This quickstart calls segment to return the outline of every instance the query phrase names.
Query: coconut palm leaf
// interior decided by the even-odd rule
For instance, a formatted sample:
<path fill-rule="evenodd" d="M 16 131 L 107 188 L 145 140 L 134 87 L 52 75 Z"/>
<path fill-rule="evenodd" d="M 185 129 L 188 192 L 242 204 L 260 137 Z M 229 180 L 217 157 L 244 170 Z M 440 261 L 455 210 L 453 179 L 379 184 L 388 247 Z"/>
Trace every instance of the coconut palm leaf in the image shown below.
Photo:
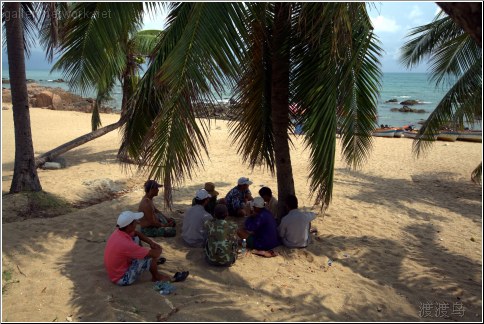
<path fill-rule="evenodd" d="M 126 44 L 128 35 L 139 28 L 142 20 L 143 10 L 143 3 L 109 3 L 76 3 L 69 7 L 70 11 L 68 19 L 65 23 L 65 28 L 70 31 L 65 34 L 59 47 L 60 57 L 51 70 L 60 70 L 71 88 L 82 93 L 97 87 L 106 88 L 114 77 L 118 76 L 126 65 L 126 57 L 119 44 Z M 75 14 L 81 12 L 83 14 Z"/>
<path fill-rule="evenodd" d="M 232 108 L 236 115 L 235 120 L 229 123 L 230 135 L 233 139 L 233 144 L 237 143 L 237 151 L 252 168 L 256 166 L 266 166 L 273 175 L 275 168 L 274 143 L 274 137 L 271 114 L 271 73 L 272 69 L 269 50 L 270 30 L 267 26 L 267 3 L 263 4 L 255 4 L 250 7 L 253 16 L 249 36 L 249 46 L 243 64 L 244 71 L 235 90 L 235 100 L 237 104 Z"/>
<path fill-rule="evenodd" d="M 150 177 L 161 180 L 166 180 L 166 175 L 170 176 L 174 185 L 187 177 L 191 178 L 193 168 L 203 165 L 202 153 L 207 151 L 205 139 L 207 132 L 206 122 L 201 119 L 198 123 L 195 118 L 194 105 L 198 106 L 202 111 L 207 109 L 205 102 L 214 102 L 213 90 L 221 92 L 225 83 L 231 84 L 240 71 L 237 64 L 240 60 L 240 54 L 233 48 L 240 48 L 242 43 L 238 35 L 246 30 L 241 20 L 243 5 L 235 3 L 173 3 L 168 18 L 168 26 L 155 50 L 156 54 L 141 81 L 130 103 L 128 114 L 129 118 L 124 128 L 123 142 L 130 157 L 140 162 L 140 168 L 147 168 Z"/>
<path fill-rule="evenodd" d="M 477 168 L 472 172 L 471 178 L 474 183 L 478 183 L 476 184 L 482 183 L 482 161 Z"/>
<path fill-rule="evenodd" d="M 21 8 L 21 14 L 23 18 L 22 20 L 24 37 L 24 47 L 26 56 L 29 57 L 30 55 L 30 48 L 34 45 L 36 37 L 38 16 L 37 12 L 39 5 L 38 3 L 27 2 L 23 2 L 20 4 Z M 10 13 L 4 10 L 4 3 L 2 3 L 2 36 L 3 41 L 2 44 L 3 48 L 6 48 L 6 39 L 5 20 L 9 18 Z"/>
<path fill-rule="evenodd" d="M 63 24 L 69 13 L 69 4 L 61 2 L 49 2 L 40 4 L 41 8 L 39 18 L 39 31 L 40 45 L 46 50 L 46 57 L 49 62 L 52 62 L 56 48 L 58 47 L 60 39 L 62 38 L 65 31 Z"/>
<path fill-rule="evenodd" d="M 448 83 L 453 84 L 419 131 L 419 135 L 413 144 L 413 151 L 418 157 L 431 147 L 435 135 L 437 135 L 442 127 L 451 124 L 458 129 L 463 129 L 466 123 L 474 123 L 476 117 L 481 116 L 482 84 L 482 51 L 473 39 L 460 28 L 451 18 L 441 13 L 429 24 L 418 27 L 412 30 L 407 37 L 411 38 L 402 48 L 401 62 L 410 68 L 429 56 L 431 63 L 430 67 L 431 79 L 438 87 L 444 80 Z"/>
<path fill-rule="evenodd" d="M 336 151 L 336 127 L 339 119 L 343 129 L 343 154 L 347 162 L 354 167 L 360 166 L 370 152 L 372 141 L 370 133 L 375 128 L 377 97 L 381 73 L 378 59 L 380 48 L 375 37 L 371 31 L 371 25 L 364 7 L 359 5 L 335 4 L 324 9 L 327 22 L 321 21 L 323 15 L 317 11 L 318 7 L 308 3 L 308 15 L 300 19 L 304 22 L 313 21 L 309 15 L 317 15 L 320 26 L 326 26 L 324 30 L 319 30 L 305 23 L 300 28 L 301 36 L 310 41 L 298 43 L 309 45 L 300 46 L 295 49 L 295 84 L 296 99 L 304 106 L 303 129 L 306 135 L 306 143 L 310 150 L 310 174 L 311 190 L 315 193 L 317 202 L 323 201 L 323 207 L 330 203 L 333 184 L 334 162 Z M 314 32 L 309 35 L 302 35 L 307 30 Z M 332 33 L 335 28 L 338 33 Z M 344 48 L 339 44 L 345 44 Z M 332 12 L 333 16 L 327 14 Z"/>

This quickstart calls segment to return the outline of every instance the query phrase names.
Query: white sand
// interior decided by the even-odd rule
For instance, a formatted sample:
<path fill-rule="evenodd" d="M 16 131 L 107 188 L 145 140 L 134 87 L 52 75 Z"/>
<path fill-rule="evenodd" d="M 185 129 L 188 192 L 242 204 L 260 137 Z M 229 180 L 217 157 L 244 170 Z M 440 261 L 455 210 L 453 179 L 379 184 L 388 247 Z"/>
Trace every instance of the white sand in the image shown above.
<path fill-rule="evenodd" d="M 123 209 L 136 209 L 143 193 L 141 188 L 146 176 L 123 171 L 115 159 L 120 139 L 118 130 L 64 154 L 68 167 L 57 171 L 39 170 L 39 177 L 44 191 L 64 198 L 74 204 L 94 199 L 101 194 L 86 182 L 109 179 L 126 192 L 122 197 L 53 218 L 21 219 L 14 212 L 22 208 L 22 199 L 17 195 L 7 195 L 13 174 L 14 146 L 12 109 L 2 111 L 2 213 L 3 221 L 2 242 L 3 280 L 2 321 L 155 321 L 168 315 L 168 321 L 411 321 L 443 319 L 433 306 L 429 318 L 420 318 L 421 303 L 448 303 L 447 320 L 464 321 L 482 321 L 482 187 L 470 182 L 470 173 L 482 160 L 482 144 L 459 142 L 449 143 L 437 142 L 426 158 L 415 159 L 411 152 L 412 140 L 376 138 L 371 157 L 360 171 L 350 171 L 337 155 L 333 199 L 325 217 L 319 216 L 312 224 L 319 230 L 309 247 L 301 250 L 276 249 L 282 256 L 268 259 L 252 255 L 239 260 L 229 269 L 218 269 L 205 264 L 202 250 L 184 247 L 180 237 L 159 239 L 168 262 L 159 269 L 168 273 L 188 269 L 191 276 L 183 283 L 176 283 L 177 292 L 165 297 L 155 292 L 148 273 L 131 287 L 117 287 L 109 281 L 102 262 L 105 242 L 113 230 L 117 216 Z M 213 181 L 221 195 L 225 195 L 241 175 L 253 179 L 252 191 L 255 195 L 262 184 L 277 190 L 275 178 L 262 170 L 251 171 L 231 147 L 226 121 L 212 122 L 209 142 L 210 160 L 206 159 L 205 168 L 174 191 L 174 210 L 170 214 L 177 219 L 180 232 L 183 215 L 179 212 L 188 208 L 194 192 L 207 181 Z M 90 115 L 85 113 L 31 109 L 34 151 L 39 154 L 90 131 Z M 297 137 L 291 153 L 297 194 L 301 207 L 312 208 L 307 181 L 309 151 L 303 150 L 302 137 Z M 117 121 L 119 115 L 102 115 L 103 125 Z M 464 307 L 463 318 L 456 310 L 460 302 Z M 161 193 L 154 201 L 159 207 L 163 206 Z M 328 267 L 328 257 L 335 261 Z"/>

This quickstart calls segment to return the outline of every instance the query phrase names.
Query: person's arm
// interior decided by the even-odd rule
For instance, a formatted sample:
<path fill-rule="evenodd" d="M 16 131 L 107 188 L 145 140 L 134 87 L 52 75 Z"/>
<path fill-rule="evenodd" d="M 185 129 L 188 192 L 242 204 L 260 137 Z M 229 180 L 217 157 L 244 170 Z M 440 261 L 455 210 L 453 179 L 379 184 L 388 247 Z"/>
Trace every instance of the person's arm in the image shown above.
<path fill-rule="evenodd" d="M 282 220 L 281 223 L 278 227 L 278 231 L 279 237 L 284 238 L 286 234 L 286 226 L 284 222 Z"/>
<path fill-rule="evenodd" d="M 142 241 L 148 244 L 151 248 L 152 249 L 162 249 L 160 245 L 155 242 L 140 232 L 136 231 L 135 230 L 135 235 L 139 237 L 141 241 Z"/>

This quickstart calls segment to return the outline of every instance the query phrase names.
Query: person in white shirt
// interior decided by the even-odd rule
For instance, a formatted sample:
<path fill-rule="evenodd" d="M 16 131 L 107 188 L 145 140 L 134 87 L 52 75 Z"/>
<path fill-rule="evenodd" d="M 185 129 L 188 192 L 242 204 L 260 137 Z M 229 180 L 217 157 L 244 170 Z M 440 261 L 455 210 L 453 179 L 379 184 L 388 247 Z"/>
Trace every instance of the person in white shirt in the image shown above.
<path fill-rule="evenodd" d="M 285 200 L 285 204 L 289 211 L 289 213 L 281 219 L 281 222 L 278 228 L 278 232 L 284 245 L 290 248 L 302 248 L 307 247 L 309 240 L 310 222 L 315 219 L 315 214 L 303 212 L 298 209 L 298 202 L 297 197 L 293 195 L 289 195 Z"/>
<path fill-rule="evenodd" d="M 208 203 L 211 196 L 205 189 L 201 189 L 196 192 L 195 201 L 196 204 L 188 209 L 185 214 L 183 222 L 182 231 L 182 237 L 185 242 L 190 246 L 195 247 L 203 247 L 206 239 L 206 231 L 204 227 L 205 221 L 212 219 L 212 216 L 206 211 L 204 207 Z"/>

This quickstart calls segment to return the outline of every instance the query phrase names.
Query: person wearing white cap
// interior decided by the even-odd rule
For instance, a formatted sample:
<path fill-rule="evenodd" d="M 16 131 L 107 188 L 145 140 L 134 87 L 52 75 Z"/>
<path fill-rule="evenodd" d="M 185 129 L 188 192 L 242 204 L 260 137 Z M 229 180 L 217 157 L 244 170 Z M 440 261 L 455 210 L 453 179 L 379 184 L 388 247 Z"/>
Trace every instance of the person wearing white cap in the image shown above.
<path fill-rule="evenodd" d="M 185 242 L 190 246 L 195 247 L 203 247 L 206 239 L 206 231 L 204 227 L 204 222 L 213 218 L 205 209 L 205 207 L 209 201 L 211 195 L 204 189 L 198 189 L 195 195 L 195 205 L 191 207 L 185 212 L 182 229 L 182 237 Z"/>
<path fill-rule="evenodd" d="M 140 220 L 141 232 L 145 235 L 151 237 L 172 237 L 176 235 L 176 223 L 174 219 L 166 216 L 159 210 L 155 206 L 152 199 L 159 194 L 159 188 L 164 186 L 153 180 L 147 180 L 144 185 L 145 195 L 139 204 L 138 211 L 143 212 L 145 216 Z"/>
<path fill-rule="evenodd" d="M 249 187 L 253 182 L 248 179 L 250 178 L 242 177 L 238 179 L 237 186 L 230 190 L 227 194 L 225 198 L 225 202 L 228 208 L 229 214 L 232 216 L 243 217 L 250 214 L 250 208 L 248 202 L 253 200 Z"/>
<path fill-rule="evenodd" d="M 250 215 L 246 220 L 244 225 L 245 229 L 240 229 L 238 232 L 239 238 L 246 239 L 248 248 L 253 249 L 252 253 L 266 257 L 273 257 L 279 255 L 274 251 L 272 249 L 280 245 L 277 229 L 277 223 L 273 216 L 265 207 L 265 203 L 263 197 L 254 197 L 253 204 L 254 214 Z"/>
<path fill-rule="evenodd" d="M 142 212 L 123 211 L 119 216 L 117 222 L 117 229 L 112 233 L 107 242 L 104 254 L 104 263 L 109 277 L 112 282 L 122 286 L 130 285 L 140 276 L 142 272 L 148 269 L 151 273 L 152 277 L 152 281 L 166 280 L 170 280 L 170 277 L 159 273 L 157 267 L 157 262 L 162 252 L 161 246 L 142 234 L 135 230 L 139 221 L 143 216 Z M 139 239 L 149 245 L 151 249 L 146 248 L 139 245 Z"/>

